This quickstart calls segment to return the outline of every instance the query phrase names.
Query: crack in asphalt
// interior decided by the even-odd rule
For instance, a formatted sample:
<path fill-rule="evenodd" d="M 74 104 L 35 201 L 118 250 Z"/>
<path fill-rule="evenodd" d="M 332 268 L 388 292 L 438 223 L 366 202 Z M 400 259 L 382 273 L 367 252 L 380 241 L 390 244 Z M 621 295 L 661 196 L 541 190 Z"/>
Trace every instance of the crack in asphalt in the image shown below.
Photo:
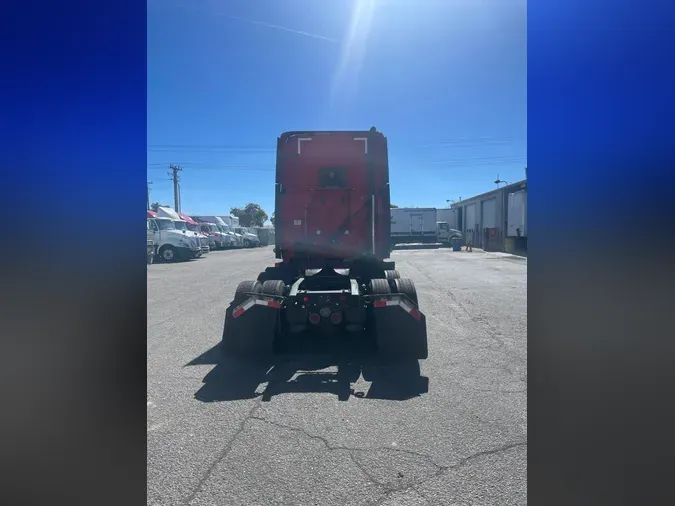
<path fill-rule="evenodd" d="M 452 465 L 441 465 L 435 462 L 431 456 L 420 452 L 398 448 L 385 447 L 361 448 L 354 448 L 342 445 L 333 445 L 323 436 L 312 434 L 303 429 L 265 419 L 254 415 L 254 409 L 245 420 L 244 424 L 250 420 L 254 420 L 299 434 L 309 439 L 321 442 L 328 451 L 345 451 L 352 462 L 353 462 L 370 482 L 384 488 L 383 495 L 371 505 L 376 506 L 380 504 L 395 492 L 402 492 L 413 489 L 423 497 L 428 500 L 416 487 L 432 479 L 437 478 L 448 472 L 462 467 L 480 457 L 498 454 L 519 447 L 527 446 L 527 441 L 522 441 L 510 443 L 494 448 L 477 452 L 461 459 Z M 369 453 L 376 451 L 387 451 L 409 455 L 424 460 L 436 468 L 436 472 L 427 477 L 398 485 L 390 485 L 375 478 L 356 457 L 355 453 Z"/>
<path fill-rule="evenodd" d="M 383 447 L 376 447 L 364 449 L 362 448 L 353 448 L 346 446 L 341 446 L 332 445 L 325 437 L 310 433 L 303 429 L 276 422 L 274 422 L 258 416 L 251 416 L 250 419 L 256 420 L 266 424 L 274 426 L 292 432 L 299 433 L 309 439 L 319 441 L 330 451 L 341 451 L 359 453 L 365 453 L 375 451 L 387 451 L 405 454 L 426 460 L 435 467 L 440 467 L 434 462 L 430 456 L 419 452 L 399 448 Z M 377 480 L 372 478 L 369 472 L 364 471 L 364 474 L 375 484 L 384 485 Z M 361 463 L 354 462 L 356 466 L 363 470 Z"/>
<path fill-rule="evenodd" d="M 462 467 L 474 460 L 480 457 L 493 455 L 510 450 L 515 448 L 527 446 L 527 441 L 509 443 L 492 449 L 477 452 L 461 459 L 455 464 L 447 466 L 437 466 L 438 470 L 431 476 L 420 479 L 412 483 L 397 486 L 389 488 L 384 492 L 383 496 L 374 502 L 370 503 L 373 506 L 381 505 L 385 501 L 393 494 L 397 492 L 404 492 L 413 489 L 423 497 L 428 502 L 428 498 L 421 493 L 417 487 L 433 479 L 440 477 L 448 472 L 453 471 Z"/>
<path fill-rule="evenodd" d="M 218 454 L 212 463 L 199 480 L 197 484 L 190 493 L 184 503 L 187 506 L 192 503 L 202 489 L 204 485 L 212 475 L 217 465 L 223 460 L 224 460 L 231 451 L 238 437 L 245 431 L 247 422 L 253 418 L 255 412 L 261 407 L 261 402 L 259 399 L 249 411 L 240 423 L 239 426 L 234 434 L 223 448 Z"/>

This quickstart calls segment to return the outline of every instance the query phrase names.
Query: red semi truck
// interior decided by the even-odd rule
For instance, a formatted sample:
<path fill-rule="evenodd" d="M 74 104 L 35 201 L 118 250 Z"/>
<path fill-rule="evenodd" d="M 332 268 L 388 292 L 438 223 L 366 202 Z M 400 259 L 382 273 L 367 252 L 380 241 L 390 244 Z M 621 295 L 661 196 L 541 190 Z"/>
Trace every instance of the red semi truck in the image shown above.
<path fill-rule="evenodd" d="M 387 260 L 391 252 L 390 229 L 390 195 L 387 138 L 373 127 L 370 131 L 295 131 L 283 133 L 277 141 L 275 200 L 275 266 L 268 268 L 254 280 L 241 282 L 226 313 L 222 349 L 226 354 L 265 355 L 272 353 L 275 337 L 306 331 L 329 331 L 362 332 L 374 336 L 379 352 L 384 355 L 425 359 L 428 354 L 425 316 L 419 310 L 417 293 L 412 280 L 400 277 L 394 263 Z"/>

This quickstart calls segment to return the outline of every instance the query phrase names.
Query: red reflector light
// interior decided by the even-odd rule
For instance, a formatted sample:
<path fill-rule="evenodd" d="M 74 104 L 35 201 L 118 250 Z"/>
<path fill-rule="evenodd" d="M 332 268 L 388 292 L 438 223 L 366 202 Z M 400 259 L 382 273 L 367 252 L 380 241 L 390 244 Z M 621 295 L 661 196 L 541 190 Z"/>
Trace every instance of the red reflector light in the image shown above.
<path fill-rule="evenodd" d="M 377 300 L 373 302 L 374 307 L 386 307 L 386 301 L 384 300 Z"/>
<path fill-rule="evenodd" d="M 343 295 L 339 297 L 340 302 L 341 301 L 345 301 L 346 300 L 346 296 Z"/>
<path fill-rule="evenodd" d="M 342 314 L 338 312 L 335 313 L 333 313 L 330 318 L 332 323 L 336 325 L 342 322 Z"/>
<path fill-rule="evenodd" d="M 281 305 L 279 302 L 275 301 L 268 301 L 267 304 L 268 307 L 276 308 L 277 309 L 281 307 Z"/>
<path fill-rule="evenodd" d="M 417 310 L 413 309 L 408 313 L 417 320 L 419 320 L 421 319 L 421 315 L 420 314 Z"/>
<path fill-rule="evenodd" d="M 314 324 L 318 324 L 320 321 L 320 315 L 316 313 L 311 313 L 309 317 L 309 319 L 310 323 Z"/>
<path fill-rule="evenodd" d="M 245 309 L 242 307 L 240 307 L 233 312 L 233 318 L 237 318 L 238 317 L 245 312 Z"/>
<path fill-rule="evenodd" d="M 307 302 L 309 301 L 309 297 L 307 296 L 305 296 L 303 300 L 305 301 L 303 302 Z"/>

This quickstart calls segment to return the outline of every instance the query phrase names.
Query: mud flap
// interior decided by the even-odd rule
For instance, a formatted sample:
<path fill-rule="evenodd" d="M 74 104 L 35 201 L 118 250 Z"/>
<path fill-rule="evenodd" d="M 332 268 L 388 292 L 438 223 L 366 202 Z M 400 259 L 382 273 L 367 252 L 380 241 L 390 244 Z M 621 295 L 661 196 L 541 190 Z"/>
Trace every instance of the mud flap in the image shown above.
<path fill-rule="evenodd" d="M 381 355 L 393 358 L 403 358 L 426 359 L 428 354 L 426 318 L 424 314 L 415 309 L 408 311 L 401 305 L 376 306 L 372 307 L 374 329 L 378 350 Z"/>
<path fill-rule="evenodd" d="M 227 307 L 221 346 L 224 354 L 238 356 L 258 357 L 263 358 L 268 357 L 273 354 L 275 336 L 280 313 L 278 307 L 256 304 L 254 299 L 249 299 L 240 304 L 232 303 Z"/>

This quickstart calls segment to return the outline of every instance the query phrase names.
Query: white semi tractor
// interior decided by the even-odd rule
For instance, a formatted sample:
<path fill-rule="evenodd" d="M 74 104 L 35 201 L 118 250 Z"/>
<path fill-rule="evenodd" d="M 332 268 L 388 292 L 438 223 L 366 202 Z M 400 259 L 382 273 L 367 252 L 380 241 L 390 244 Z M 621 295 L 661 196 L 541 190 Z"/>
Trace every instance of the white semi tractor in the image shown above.
<path fill-rule="evenodd" d="M 157 209 L 157 215 L 160 217 L 171 219 L 174 223 L 175 228 L 179 231 L 196 238 L 199 242 L 202 253 L 208 253 L 210 250 L 209 242 L 205 234 L 190 229 L 186 220 L 176 211 L 168 207 L 159 206 Z"/>
<path fill-rule="evenodd" d="M 165 262 L 172 262 L 181 259 L 185 260 L 189 259 L 198 258 L 202 253 L 200 242 L 197 238 L 182 231 L 176 229 L 174 220 L 164 217 L 159 217 L 154 211 L 147 211 L 148 227 L 152 234 L 152 240 L 155 251 L 155 255 Z"/>
<path fill-rule="evenodd" d="M 236 233 L 241 239 L 244 247 L 248 248 L 253 247 L 258 247 L 260 244 L 260 240 L 257 235 L 247 228 L 240 226 L 239 218 L 231 216 L 219 216 L 220 219 L 228 225 L 230 229 Z"/>

